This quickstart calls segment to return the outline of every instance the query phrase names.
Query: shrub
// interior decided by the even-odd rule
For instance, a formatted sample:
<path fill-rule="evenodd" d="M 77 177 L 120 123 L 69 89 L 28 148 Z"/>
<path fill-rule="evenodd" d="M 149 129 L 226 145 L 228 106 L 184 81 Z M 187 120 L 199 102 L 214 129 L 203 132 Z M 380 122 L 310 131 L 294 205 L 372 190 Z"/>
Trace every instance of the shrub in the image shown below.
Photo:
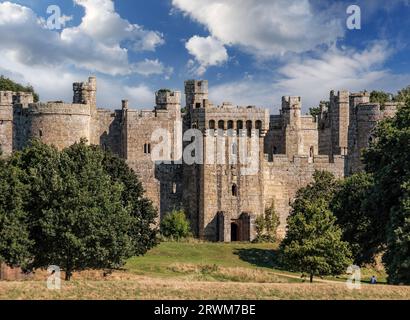
<path fill-rule="evenodd" d="M 173 210 L 172 212 L 165 215 L 161 222 L 160 227 L 160 231 L 163 236 L 167 238 L 172 238 L 178 240 L 186 238 L 191 235 L 190 228 L 190 224 L 188 220 L 184 211 L 182 210 Z"/>

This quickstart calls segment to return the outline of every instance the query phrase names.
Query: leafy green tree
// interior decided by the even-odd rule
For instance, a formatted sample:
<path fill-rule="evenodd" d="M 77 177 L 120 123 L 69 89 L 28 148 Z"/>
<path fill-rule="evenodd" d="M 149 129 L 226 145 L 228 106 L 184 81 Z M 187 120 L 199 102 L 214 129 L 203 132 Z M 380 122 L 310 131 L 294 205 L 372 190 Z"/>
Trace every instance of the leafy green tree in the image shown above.
<path fill-rule="evenodd" d="M 24 209 L 24 199 L 27 198 L 28 187 L 22 183 L 20 179 L 22 172 L 17 168 L 11 166 L 4 160 L 0 159 L 0 260 L 13 267 L 20 266 L 25 269 L 31 259 L 30 249 L 33 245 L 29 238 L 29 234 L 27 226 L 27 214 Z"/>
<path fill-rule="evenodd" d="M 395 101 L 404 102 L 408 102 L 410 99 L 410 85 L 405 88 L 404 88 L 398 92 L 394 99 Z"/>
<path fill-rule="evenodd" d="M 394 266 L 400 265 L 400 261 L 405 262 L 403 255 L 398 255 L 393 261 L 391 251 L 395 252 L 396 244 L 400 237 L 396 230 L 405 230 L 405 219 L 403 219 L 406 214 L 406 197 L 407 191 L 406 187 L 410 181 L 410 160 L 409 156 L 410 152 L 410 99 L 406 104 L 400 108 L 394 118 L 383 120 L 378 126 L 375 133 L 376 139 L 364 153 L 364 162 L 366 167 L 366 171 L 373 174 L 375 182 L 375 197 L 383 200 L 378 203 L 377 210 L 379 218 L 384 222 L 389 222 L 387 225 L 388 234 L 387 245 L 387 253 L 385 262 L 388 271 L 396 270 Z M 399 273 L 404 269 L 398 269 L 397 273 L 389 274 L 389 280 L 393 282 L 402 277 Z"/>
<path fill-rule="evenodd" d="M 136 254 L 143 254 L 155 244 L 156 232 L 154 227 L 155 213 L 150 202 L 143 197 L 142 188 L 132 171 L 127 169 L 123 163 L 94 146 L 87 146 L 84 140 L 60 152 L 53 147 L 45 145 L 38 141 L 33 141 L 31 146 L 13 155 L 10 164 L 24 172 L 21 180 L 24 186 L 29 186 L 29 193 L 24 202 L 24 208 L 27 215 L 29 238 L 33 243 L 31 250 L 32 259 L 29 265 L 30 269 L 47 267 L 52 264 L 60 266 L 66 273 L 66 280 L 70 280 L 73 272 L 88 269 L 113 269 L 121 267 L 128 258 Z"/>
<path fill-rule="evenodd" d="M 386 102 L 390 101 L 392 96 L 392 95 L 383 91 L 375 91 L 375 90 L 370 93 L 370 102 L 373 103 L 378 103 L 382 106 L 384 106 Z"/>
<path fill-rule="evenodd" d="M 125 160 L 114 155 L 110 151 L 105 151 L 103 163 L 105 170 L 110 176 L 113 181 L 121 183 L 124 185 L 124 189 L 122 193 L 122 205 L 125 207 L 129 207 L 133 222 L 131 226 L 129 235 L 133 241 L 134 255 L 140 255 L 145 254 L 147 250 L 153 248 L 157 243 L 157 236 L 158 230 L 156 226 L 156 219 L 158 214 L 150 200 L 145 197 L 143 187 L 136 174 L 127 164 Z M 97 145 L 93 148 L 99 148 Z"/>
<path fill-rule="evenodd" d="M 256 237 L 255 242 L 275 242 L 277 239 L 277 229 L 280 223 L 278 214 L 276 213 L 274 205 L 274 200 L 271 205 L 265 209 L 264 215 L 259 215 L 255 220 L 256 233 Z"/>
<path fill-rule="evenodd" d="M 303 210 L 298 210 L 294 209 L 288 218 L 287 234 L 280 246 L 280 259 L 285 267 L 292 271 L 300 272 L 309 274 L 311 283 L 314 276 L 335 275 L 342 273 L 352 263 L 351 254 L 348 243 L 341 240 L 342 235 L 342 231 L 336 222 L 336 218 L 328 208 L 328 203 L 323 199 L 319 198 L 318 200 L 312 202 L 309 200 L 305 201 Z"/>
<path fill-rule="evenodd" d="M 365 173 L 359 173 L 348 177 L 342 181 L 330 205 L 332 213 L 337 217 L 337 221 L 343 231 L 343 240 L 349 242 L 356 263 L 360 264 L 373 262 L 375 254 L 381 251 L 385 242 L 385 226 L 387 222 L 380 218 L 377 211 L 377 199 L 374 199 L 374 183 L 372 175 Z"/>
<path fill-rule="evenodd" d="M 298 190 L 295 200 L 292 205 L 292 211 L 287 220 L 287 233 L 280 247 L 280 254 L 281 260 L 284 266 L 291 270 L 310 274 L 310 281 L 312 282 L 314 276 L 341 274 L 351 262 L 351 252 L 347 242 L 342 241 L 342 231 L 336 222 L 336 218 L 329 209 L 330 202 L 333 198 L 333 194 L 337 189 L 338 183 L 332 173 L 324 171 L 316 171 L 313 176 L 314 181 L 307 186 Z"/>
<path fill-rule="evenodd" d="M 309 114 L 314 117 L 318 116 L 320 113 L 321 112 L 320 107 L 311 107 L 313 108 L 309 108 Z"/>
<path fill-rule="evenodd" d="M 24 86 L 20 84 L 15 82 L 10 79 L 3 76 L 0 76 L 0 91 L 4 91 L 23 92 L 29 92 L 33 93 L 34 102 L 40 101 L 39 100 L 39 96 L 34 90 L 32 86 L 28 85 L 29 86 Z"/>
<path fill-rule="evenodd" d="M 160 230 L 162 235 L 168 238 L 171 238 L 179 240 L 190 236 L 190 224 L 188 220 L 184 211 L 180 210 L 173 210 L 173 211 L 165 215 L 162 220 L 160 224 Z"/>
<path fill-rule="evenodd" d="M 338 183 L 335 178 L 333 174 L 327 171 L 320 171 L 316 170 L 313 175 L 314 182 L 305 187 L 298 190 L 295 201 L 292 205 L 293 209 L 297 211 L 303 211 L 304 205 L 305 207 L 305 202 L 310 201 L 312 202 L 319 198 L 324 200 L 328 205 L 333 198 L 333 197 L 338 187 Z"/>
<path fill-rule="evenodd" d="M 387 270 L 389 282 L 395 284 L 410 284 L 410 182 L 403 187 L 405 194 L 402 198 L 398 207 L 391 210 L 390 226 L 388 230 L 387 251 L 383 258 Z"/>

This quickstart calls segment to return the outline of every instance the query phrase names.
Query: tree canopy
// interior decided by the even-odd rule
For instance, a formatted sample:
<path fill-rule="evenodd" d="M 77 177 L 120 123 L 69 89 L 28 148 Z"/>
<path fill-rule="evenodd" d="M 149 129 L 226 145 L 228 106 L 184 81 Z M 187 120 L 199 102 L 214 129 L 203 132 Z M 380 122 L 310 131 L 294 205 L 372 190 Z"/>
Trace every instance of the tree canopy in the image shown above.
<path fill-rule="evenodd" d="M 39 100 L 39 95 L 35 92 L 33 87 L 29 85 L 25 86 L 21 84 L 17 83 L 12 80 L 1 75 L 0 78 L 0 91 L 4 91 L 23 92 L 29 92 L 33 93 L 34 102 L 38 102 Z"/>
<path fill-rule="evenodd" d="M 144 253 L 156 244 L 156 230 L 154 226 L 156 213 L 150 201 L 144 197 L 142 186 L 135 175 L 125 162 L 95 146 L 88 146 L 84 140 L 61 151 L 34 140 L 31 145 L 20 152 L 16 152 L 4 167 L 11 180 L 15 178 L 15 183 L 3 182 L 0 187 L 22 189 L 21 197 L 0 198 L 0 219 L 8 219 L 8 208 L 13 208 L 18 213 L 14 219 L 20 222 L 20 229 L 13 231 L 17 223 L 13 222 L 6 230 L 11 235 L 21 231 L 20 247 L 15 246 L 18 253 L 13 253 L 11 249 L 0 253 L 7 264 L 20 265 L 29 270 L 37 268 L 46 268 L 50 265 L 57 265 L 66 272 L 66 279 L 69 280 L 73 272 L 88 269 L 115 269 L 121 267 L 129 257 Z M 13 171 L 19 174 L 12 175 Z M 28 251 L 29 259 L 26 258 Z"/>
<path fill-rule="evenodd" d="M 406 104 L 399 109 L 395 117 L 383 120 L 378 126 L 375 133 L 375 140 L 365 152 L 363 157 L 367 172 L 371 173 L 374 177 L 375 183 L 375 198 L 380 199 L 378 203 L 377 210 L 378 215 L 382 221 L 386 221 L 387 227 L 387 252 L 385 259 L 390 281 L 394 283 L 403 282 L 410 283 L 410 276 L 405 276 L 410 274 L 410 266 L 408 259 L 410 255 L 410 238 L 408 212 L 408 200 L 410 177 L 410 100 L 407 100 Z"/>
<path fill-rule="evenodd" d="M 313 281 L 313 276 L 332 275 L 339 274 L 345 271 L 347 266 L 351 264 L 351 252 L 347 242 L 342 241 L 342 231 L 336 222 L 336 218 L 329 209 L 329 203 L 334 189 L 337 184 L 332 174 L 325 172 L 316 171 L 314 175 L 314 182 L 303 188 L 298 191 L 294 202 L 292 205 L 292 211 L 288 218 L 287 223 L 288 223 L 286 236 L 280 246 L 280 252 L 281 260 L 284 266 L 293 271 L 299 271 L 310 275 L 310 281 Z"/>

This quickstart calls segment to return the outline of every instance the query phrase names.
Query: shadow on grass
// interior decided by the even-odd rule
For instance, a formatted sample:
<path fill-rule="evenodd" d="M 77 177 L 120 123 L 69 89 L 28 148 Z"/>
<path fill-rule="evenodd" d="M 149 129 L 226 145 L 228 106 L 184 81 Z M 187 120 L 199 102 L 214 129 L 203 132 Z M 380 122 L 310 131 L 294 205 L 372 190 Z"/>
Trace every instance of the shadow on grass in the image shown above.
<path fill-rule="evenodd" d="M 248 249 L 244 248 L 240 248 L 235 250 L 234 252 L 240 259 L 258 267 L 272 268 L 276 269 L 283 270 L 278 259 L 278 250 L 270 249 L 266 249 L 252 248 Z"/>

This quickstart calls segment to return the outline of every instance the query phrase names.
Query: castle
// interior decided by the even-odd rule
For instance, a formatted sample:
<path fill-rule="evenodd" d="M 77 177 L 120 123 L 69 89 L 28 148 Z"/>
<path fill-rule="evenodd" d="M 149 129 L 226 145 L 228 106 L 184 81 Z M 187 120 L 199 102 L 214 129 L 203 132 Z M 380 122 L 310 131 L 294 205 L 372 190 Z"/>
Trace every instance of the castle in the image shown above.
<path fill-rule="evenodd" d="M 73 84 L 73 103 L 54 102 L 34 103 L 31 93 L 0 91 L 0 147 L 4 156 L 24 147 L 30 139 L 37 138 L 60 149 L 64 148 L 83 138 L 124 158 L 140 177 L 147 195 L 158 209 L 161 217 L 173 209 L 183 208 L 189 216 L 194 234 L 200 238 L 215 241 L 249 241 L 255 237 L 255 218 L 273 204 L 280 217 L 279 235 L 283 237 L 291 203 L 298 189 L 312 181 L 312 175 L 315 170 L 327 170 L 340 178 L 363 169 L 360 159 L 361 150 L 371 141 L 373 130 L 378 121 L 395 114 L 398 105 L 392 102 L 382 106 L 371 102 L 368 92 L 351 93 L 347 91 L 331 92 L 329 102 L 320 104 L 320 112 L 317 116 L 301 115 L 301 97 L 283 97 L 280 115 L 270 115 L 268 110 L 252 106 L 235 106 L 228 102 L 216 107 L 208 99 L 208 81 L 189 80 L 185 82 L 186 107 L 181 112 L 181 92 L 160 89 L 156 94 L 156 106 L 151 110 L 138 110 L 129 108 L 127 99 L 122 101 L 122 108 L 116 111 L 97 108 L 96 95 L 97 85 L 95 77 L 90 77 L 87 82 Z M 169 152 L 156 159 L 152 155 L 156 143 L 152 137 L 154 132 L 167 132 L 167 144 L 186 146 L 190 141 L 183 141 L 183 134 L 192 128 L 197 130 L 204 139 L 200 149 L 207 158 L 212 157 L 222 160 L 199 163 L 186 163 L 181 160 L 181 152 Z M 256 160 L 257 170 L 249 174 L 243 174 L 248 165 L 240 161 L 229 161 L 245 149 Z"/>

